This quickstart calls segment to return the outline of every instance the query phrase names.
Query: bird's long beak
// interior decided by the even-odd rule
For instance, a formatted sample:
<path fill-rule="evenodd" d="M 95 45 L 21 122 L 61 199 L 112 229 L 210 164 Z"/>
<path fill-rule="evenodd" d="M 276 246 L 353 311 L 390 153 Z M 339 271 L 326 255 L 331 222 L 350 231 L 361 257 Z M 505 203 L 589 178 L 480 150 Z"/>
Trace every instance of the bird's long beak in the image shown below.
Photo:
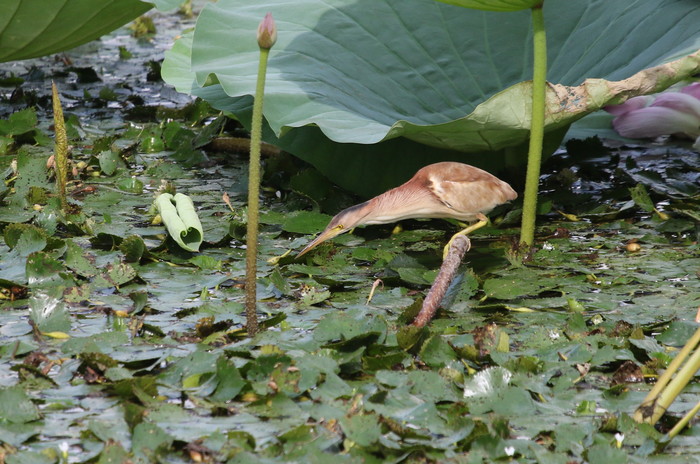
<path fill-rule="evenodd" d="M 302 256 L 314 248 L 321 243 L 328 240 L 333 238 L 347 231 L 348 230 L 340 226 L 336 226 L 334 227 L 330 227 L 323 231 L 300 252 L 297 256 L 297 258 Z"/>

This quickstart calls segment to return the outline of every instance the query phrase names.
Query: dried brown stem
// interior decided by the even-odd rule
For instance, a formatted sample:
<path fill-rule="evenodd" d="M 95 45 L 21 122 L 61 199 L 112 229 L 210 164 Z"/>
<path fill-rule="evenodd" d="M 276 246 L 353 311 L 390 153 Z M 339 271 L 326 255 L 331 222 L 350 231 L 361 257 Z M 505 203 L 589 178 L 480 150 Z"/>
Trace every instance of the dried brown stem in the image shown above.
<path fill-rule="evenodd" d="M 437 276 L 425 299 L 421 309 L 412 324 L 418 327 L 424 327 L 434 316 L 453 279 L 464 256 L 471 246 L 469 238 L 464 235 L 458 235 L 454 239 L 444 260 Z"/>
<path fill-rule="evenodd" d="M 239 153 L 248 153 L 250 149 L 250 139 L 239 137 L 216 137 L 207 146 L 206 148 L 211 151 L 219 151 Z M 278 147 L 263 142 L 261 145 L 261 152 L 262 156 L 269 157 L 279 155 L 280 151 Z"/>

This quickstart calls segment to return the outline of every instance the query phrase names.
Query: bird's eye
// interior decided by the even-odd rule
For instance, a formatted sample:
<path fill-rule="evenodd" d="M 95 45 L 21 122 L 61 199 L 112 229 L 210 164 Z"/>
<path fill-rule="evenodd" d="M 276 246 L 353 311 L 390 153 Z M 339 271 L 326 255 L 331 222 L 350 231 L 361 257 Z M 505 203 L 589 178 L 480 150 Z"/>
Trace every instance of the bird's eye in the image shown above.
<path fill-rule="evenodd" d="M 344 226 L 343 225 L 339 225 L 335 227 L 337 228 L 336 229 L 340 230 L 344 229 Z"/>

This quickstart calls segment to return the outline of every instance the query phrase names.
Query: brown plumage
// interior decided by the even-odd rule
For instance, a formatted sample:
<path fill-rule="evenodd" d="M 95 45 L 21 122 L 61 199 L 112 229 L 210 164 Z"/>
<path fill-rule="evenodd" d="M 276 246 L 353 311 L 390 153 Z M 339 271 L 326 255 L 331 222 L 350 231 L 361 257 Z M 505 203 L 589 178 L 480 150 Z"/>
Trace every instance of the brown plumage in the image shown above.
<path fill-rule="evenodd" d="M 484 214 L 492 210 L 495 206 L 517 198 L 517 194 L 509 185 L 486 171 L 466 164 L 454 162 L 440 162 L 423 167 L 407 182 L 365 202 L 348 208 L 337 214 L 322 233 L 302 250 L 298 256 L 303 255 L 324 241 L 346 232 L 359 225 L 382 224 L 391 223 L 410 218 L 452 218 L 465 221 L 485 220 Z"/>

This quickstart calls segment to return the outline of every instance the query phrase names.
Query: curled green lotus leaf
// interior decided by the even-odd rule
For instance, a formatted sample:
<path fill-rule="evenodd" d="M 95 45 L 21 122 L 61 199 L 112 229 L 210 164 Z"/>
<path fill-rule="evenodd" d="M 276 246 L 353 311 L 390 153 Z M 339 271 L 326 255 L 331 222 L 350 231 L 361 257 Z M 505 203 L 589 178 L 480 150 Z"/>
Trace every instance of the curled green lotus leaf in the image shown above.
<path fill-rule="evenodd" d="M 156 199 L 155 204 L 167 229 L 169 234 L 182 249 L 192 252 L 197 252 L 203 240 L 203 229 L 192 200 L 187 196 L 179 193 L 173 196 L 167 193 L 163 193 Z"/>

